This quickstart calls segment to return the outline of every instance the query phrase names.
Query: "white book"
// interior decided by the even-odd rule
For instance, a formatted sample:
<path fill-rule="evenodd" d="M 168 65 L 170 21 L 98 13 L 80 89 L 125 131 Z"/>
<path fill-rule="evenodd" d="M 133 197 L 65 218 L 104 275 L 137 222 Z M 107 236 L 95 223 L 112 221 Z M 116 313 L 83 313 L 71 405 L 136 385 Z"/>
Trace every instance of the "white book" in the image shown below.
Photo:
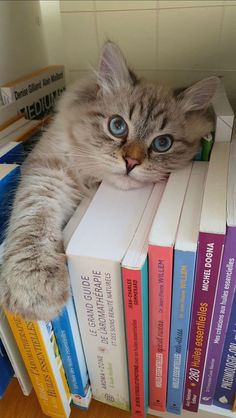
<path fill-rule="evenodd" d="M 59 80 L 64 80 L 64 66 L 60 65 L 51 65 L 33 73 L 27 75 L 5 84 L 6 85 L 1 86 L 1 94 L 4 104 L 8 104 L 29 96 L 33 93 L 37 91 L 42 90 L 44 87 L 49 86 Z"/>
<path fill-rule="evenodd" d="M 71 282 L 74 298 L 91 384 L 93 395 L 95 399 L 126 410 L 130 408 L 124 317 L 122 287 L 121 262 L 134 235 L 153 189 L 153 185 L 149 185 L 139 189 L 126 191 L 117 189 L 104 182 L 99 188 L 81 222 L 68 244 L 66 251 Z"/>
<path fill-rule="evenodd" d="M 25 124 L 19 127 L 18 128 L 18 129 L 7 135 L 3 138 L 0 141 L 0 147 L 4 146 L 10 142 L 19 142 L 28 139 L 35 131 L 39 130 L 42 124 L 42 120 L 28 120 L 28 123 Z"/>
<path fill-rule="evenodd" d="M 169 246 L 173 246 L 174 244 L 180 216 L 185 195 L 191 171 L 192 167 L 192 164 L 190 164 L 183 169 L 173 172 L 169 177 L 165 191 L 161 202 L 157 212 L 150 232 L 149 239 L 149 245 Z"/>
<path fill-rule="evenodd" d="M 230 143 L 215 143 L 213 147 L 206 180 L 200 224 L 200 232 L 210 233 L 225 234 L 226 230 L 226 204 L 227 182 L 227 178 L 229 159 Z"/>
<path fill-rule="evenodd" d="M 1 106 L 0 109 L 0 128 L 1 130 L 1 125 L 3 125 L 9 121 L 9 120 L 17 118 L 18 112 L 17 107 L 15 102 L 10 104 Z"/>
<path fill-rule="evenodd" d="M 234 120 L 234 113 L 227 96 L 223 83 L 221 82 L 218 86 L 217 90 L 213 98 L 212 103 L 216 118 L 215 142 L 230 142 L 231 140 L 233 126 Z"/>
<path fill-rule="evenodd" d="M 13 368 L 16 378 L 17 378 L 21 388 L 24 395 L 29 395 L 32 388 L 32 384 L 25 366 L 20 353 L 12 332 L 4 313 L 0 307 L 0 337 L 4 346 L 8 356 Z"/>
<path fill-rule="evenodd" d="M 19 118 L 19 119 L 15 121 L 8 126 L 2 130 L 0 132 L 0 143 L 1 145 L 1 140 L 16 131 L 20 128 L 28 124 L 30 121 L 23 116 Z"/>

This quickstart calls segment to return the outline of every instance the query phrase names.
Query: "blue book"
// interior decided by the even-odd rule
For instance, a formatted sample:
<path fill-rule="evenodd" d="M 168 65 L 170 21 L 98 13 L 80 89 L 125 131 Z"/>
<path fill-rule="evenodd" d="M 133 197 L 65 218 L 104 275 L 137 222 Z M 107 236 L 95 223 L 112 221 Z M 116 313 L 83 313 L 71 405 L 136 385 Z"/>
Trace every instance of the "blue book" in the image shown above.
<path fill-rule="evenodd" d="M 0 197 L 1 195 L 0 204 L 0 245 L 5 238 L 6 229 L 10 215 L 14 198 L 15 192 L 17 188 L 19 182 L 20 176 L 20 167 L 15 164 L 0 164 Z"/>
<path fill-rule="evenodd" d="M 188 338 L 195 273 L 195 269 L 200 218 L 204 187 L 205 179 L 208 163 L 204 162 L 194 162 L 191 173 L 178 229 L 174 251 L 174 266 L 173 275 L 172 298 L 171 324 L 170 333 L 168 376 L 167 403 L 167 410 L 172 413 L 181 414 L 185 374 L 185 368 L 188 344 Z"/>
<path fill-rule="evenodd" d="M 79 328 L 74 307 L 73 298 L 71 297 L 69 301 L 59 316 L 52 321 L 54 331 L 68 383 L 73 403 L 77 406 L 84 409 L 88 409 L 91 399 L 91 391 L 85 359 Z"/>
<path fill-rule="evenodd" d="M 8 143 L 1 147 L 0 150 L 0 164 L 4 163 L 11 164 L 20 164 L 24 161 L 25 155 L 24 147 L 22 142 L 8 142 Z"/>
<path fill-rule="evenodd" d="M 4 347 L 2 342 L 0 339 L 0 399 L 2 398 L 11 380 L 14 375 L 14 371 L 11 364 Z"/>
<path fill-rule="evenodd" d="M 234 398 L 236 391 L 236 292 L 235 292 L 229 321 L 222 355 L 221 360 L 219 372 L 214 396 L 213 404 L 219 407 L 231 410 L 233 405 Z"/>

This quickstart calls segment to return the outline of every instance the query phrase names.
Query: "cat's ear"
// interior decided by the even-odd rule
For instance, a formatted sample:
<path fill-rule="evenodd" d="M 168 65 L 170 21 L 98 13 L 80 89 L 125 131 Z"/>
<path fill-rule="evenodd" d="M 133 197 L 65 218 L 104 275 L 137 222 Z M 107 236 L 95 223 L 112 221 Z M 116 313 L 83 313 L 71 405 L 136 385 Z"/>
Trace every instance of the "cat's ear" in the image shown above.
<path fill-rule="evenodd" d="M 213 76 L 202 80 L 196 83 L 179 94 L 177 98 L 185 112 L 188 112 L 206 109 L 209 105 L 213 97 L 220 82 L 220 78 Z"/>
<path fill-rule="evenodd" d="M 124 57 L 121 51 L 117 45 L 110 41 L 108 41 L 104 44 L 101 56 L 98 74 L 98 82 L 101 88 L 106 90 L 110 90 L 115 88 L 119 88 L 120 86 L 128 83 L 132 85 L 132 75 L 129 70 Z"/>

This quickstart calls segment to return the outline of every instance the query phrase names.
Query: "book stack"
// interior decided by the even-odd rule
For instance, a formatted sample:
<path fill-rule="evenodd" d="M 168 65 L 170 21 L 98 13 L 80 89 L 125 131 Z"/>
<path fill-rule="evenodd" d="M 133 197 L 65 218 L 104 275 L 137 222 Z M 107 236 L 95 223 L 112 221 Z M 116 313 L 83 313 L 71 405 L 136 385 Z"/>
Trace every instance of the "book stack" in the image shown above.
<path fill-rule="evenodd" d="M 235 406 L 236 380 L 236 268 L 236 130 L 233 134 L 233 114 L 224 89 L 221 85 L 213 101 L 216 118 L 216 131 L 210 147 L 208 141 L 206 154 L 210 157 L 209 161 L 194 161 L 181 170 L 171 173 L 167 181 L 154 185 L 147 185 L 139 189 L 126 191 L 117 189 L 104 180 L 91 200 L 84 199 L 64 229 L 64 240 L 71 283 L 72 296 L 58 318 L 49 323 L 24 321 L 8 312 L 6 316 L 18 346 L 18 355 L 22 357 L 31 380 L 45 414 L 52 417 L 69 417 L 71 401 L 82 408 L 88 408 L 91 397 L 100 401 L 131 412 L 133 418 L 143 418 L 148 414 L 165 418 L 177 413 L 189 418 L 189 412 L 198 412 L 199 416 L 219 418 L 223 415 L 234 417 L 231 411 Z"/>
<path fill-rule="evenodd" d="M 65 89 L 65 81 L 64 66 L 60 65 L 52 65 L 35 72 L 27 75 L 16 80 L 10 82 L 0 87 L 0 92 L 3 104 L 0 108 L 0 125 L 3 119 L 13 117 L 18 113 L 23 113 L 29 119 L 39 119 L 51 112 L 55 105 L 55 101 L 58 99 Z"/>
<path fill-rule="evenodd" d="M 32 387 L 34 388 L 43 412 L 50 417 L 69 418 L 71 410 L 71 403 L 81 409 L 87 409 L 90 403 L 92 394 L 88 374 L 80 333 L 74 306 L 73 298 L 71 297 L 61 314 L 51 322 L 37 321 L 26 321 L 18 316 L 14 315 L 7 311 L 2 312 L 2 324 L 0 323 L 0 336 L 8 342 L 7 348 L 10 346 L 11 364 L 17 366 L 14 370 L 21 386 L 24 394 L 28 394 Z M 89 204 L 89 200 L 84 200 L 64 230 L 64 237 L 65 243 L 69 241 L 76 225 L 78 224 Z M 0 257 L 0 264 L 4 261 Z M 13 350 L 18 352 L 12 355 Z M 14 342 L 14 348 L 11 347 Z M 19 369 L 20 365 L 23 370 Z"/>
<path fill-rule="evenodd" d="M 236 158 L 233 151 L 236 135 L 230 145 L 231 135 L 227 132 L 227 136 L 220 141 L 217 135 L 215 139 L 209 162 L 194 162 L 184 169 L 171 174 L 166 184 L 158 185 L 159 189 L 154 212 L 150 212 L 152 193 L 147 197 L 145 190 L 139 189 L 139 200 L 146 203 L 131 239 L 128 235 L 139 210 L 135 195 L 130 192 L 117 191 L 105 183 L 101 185 L 67 247 L 68 265 L 75 302 L 94 398 L 112 405 L 127 409 L 128 401 L 126 390 L 126 404 L 117 402 L 124 398 L 128 375 L 130 405 L 133 417 L 144 416 L 147 412 L 165 417 L 169 414 L 186 414 L 185 410 L 194 412 L 207 407 L 201 404 L 202 385 L 207 372 L 205 365 L 210 354 L 211 331 L 218 305 L 217 298 L 224 254 L 224 248 L 229 236 L 226 214 L 226 206 L 234 196 L 231 190 L 227 195 L 228 167 L 236 165 Z M 232 308 L 235 284 L 227 290 L 232 294 L 228 299 L 228 317 Z M 229 103 L 222 87 L 217 93 L 218 101 Z M 214 395 L 209 410 L 221 416 L 223 408 L 215 408 Z M 112 307 L 113 335 L 110 328 L 111 321 L 108 301 Z M 126 331 L 126 357 L 125 357 L 122 332 Z M 235 390 L 233 385 L 232 395 L 227 407 L 232 407 Z M 129 205 L 133 198 L 133 217 L 129 211 Z M 117 364 L 123 363 L 122 371 L 117 371 Z M 120 351 L 114 351 L 113 338 Z M 231 259 L 230 274 L 235 275 Z M 225 107 L 224 118 L 229 109 Z M 215 384 L 219 374 L 216 370 Z M 220 117 L 217 109 L 216 120 Z M 146 352 L 149 344 L 149 357 Z M 103 204 L 109 200 L 108 207 Z M 111 303 L 107 295 L 113 298 Z M 122 390 L 118 385 L 122 381 Z M 216 364 L 220 367 L 219 359 Z M 129 228 L 126 224 L 128 218 Z"/>

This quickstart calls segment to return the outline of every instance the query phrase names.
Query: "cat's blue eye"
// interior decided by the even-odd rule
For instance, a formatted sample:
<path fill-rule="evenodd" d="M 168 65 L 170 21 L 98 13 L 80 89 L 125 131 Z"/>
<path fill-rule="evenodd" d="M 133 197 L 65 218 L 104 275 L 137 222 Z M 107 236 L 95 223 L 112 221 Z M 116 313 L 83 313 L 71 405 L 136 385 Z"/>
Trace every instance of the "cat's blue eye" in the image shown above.
<path fill-rule="evenodd" d="M 171 147 L 173 142 L 173 139 L 171 135 L 160 135 L 153 140 L 151 146 L 152 150 L 158 152 L 164 152 L 168 151 Z"/>
<path fill-rule="evenodd" d="M 128 126 L 125 121 L 121 116 L 116 115 L 109 119 L 108 126 L 108 128 L 111 134 L 116 137 L 124 139 L 127 137 L 128 133 Z"/>

